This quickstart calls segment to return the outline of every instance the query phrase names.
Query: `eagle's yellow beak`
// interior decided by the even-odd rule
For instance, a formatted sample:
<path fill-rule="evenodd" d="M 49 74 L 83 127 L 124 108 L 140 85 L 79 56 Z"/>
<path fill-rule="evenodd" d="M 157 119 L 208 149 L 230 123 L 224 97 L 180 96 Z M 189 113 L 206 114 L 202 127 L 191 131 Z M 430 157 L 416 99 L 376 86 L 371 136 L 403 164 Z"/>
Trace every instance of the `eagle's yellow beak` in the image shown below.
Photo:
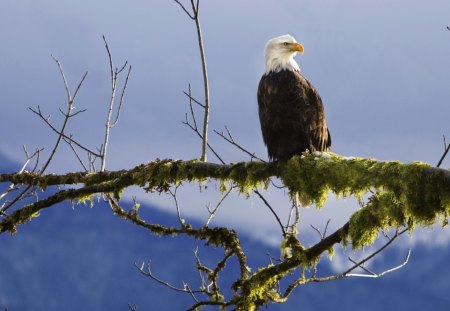
<path fill-rule="evenodd" d="M 295 43 L 294 46 L 294 50 L 301 53 L 302 54 L 304 53 L 304 49 L 303 45 L 299 43 Z"/>

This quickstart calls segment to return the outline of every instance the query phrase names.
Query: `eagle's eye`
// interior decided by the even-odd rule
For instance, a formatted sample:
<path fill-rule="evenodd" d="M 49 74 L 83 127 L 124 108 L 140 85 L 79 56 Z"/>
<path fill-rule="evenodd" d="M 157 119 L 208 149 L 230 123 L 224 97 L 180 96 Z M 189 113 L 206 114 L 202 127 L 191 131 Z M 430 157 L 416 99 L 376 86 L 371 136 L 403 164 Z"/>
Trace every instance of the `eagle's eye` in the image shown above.
<path fill-rule="evenodd" d="M 288 42 L 284 42 L 283 44 L 284 46 L 288 46 Z"/>

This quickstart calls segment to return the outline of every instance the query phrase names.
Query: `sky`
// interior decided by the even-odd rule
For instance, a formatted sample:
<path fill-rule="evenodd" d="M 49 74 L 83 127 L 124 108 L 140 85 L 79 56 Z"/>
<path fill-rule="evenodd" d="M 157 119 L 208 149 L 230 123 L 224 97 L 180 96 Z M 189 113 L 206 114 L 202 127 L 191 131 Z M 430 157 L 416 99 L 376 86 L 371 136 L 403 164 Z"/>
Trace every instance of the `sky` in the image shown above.
<path fill-rule="evenodd" d="M 305 53 L 296 57 L 302 72 L 318 90 L 323 100 L 333 142 L 332 151 L 347 156 L 373 157 L 380 160 L 423 161 L 435 165 L 444 150 L 443 134 L 450 140 L 449 107 L 450 32 L 445 27 L 450 24 L 450 2 L 441 0 L 431 2 L 382 0 L 374 2 L 351 0 L 301 1 L 286 0 L 201 1 L 200 12 L 210 83 L 211 103 L 210 142 L 227 162 L 246 161 L 248 157 L 211 131 L 230 129 L 236 141 L 261 157 L 267 158 L 259 127 L 256 97 L 257 86 L 264 69 L 263 48 L 269 38 L 289 33 L 305 46 Z M 127 168 L 159 158 L 195 159 L 200 156 L 201 141 L 182 122 L 190 108 L 184 93 L 190 83 L 194 97 L 202 101 L 202 76 L 194 24 L 174 1 L 161 0 L 145 1 L 140 0 L 122 1 L 17 0 L 3 1 L 0 13 L 0 39 L 2 43 L 0 62 L 0 96 L 2 111 L 0 118 L 0 153 L 18 162 L 24 161 L 23 144 L 30 150 L 43 147 L 47 153 L 57 137 L 27 108 L 39 106 L 55 125 L 63 122 L 59 110 L 67 107 L 64 86 L 51 54 L 61 62 L 72 92 L 84 73 L 89 72 L 75 103 L 77 110 L 88 109 L 69 124 L 69 131 L 77 140 L 94 150 L 102 144 L 110 86 L 108 59 L 101 35 L 106 35 L 116 66 L 120 67 L 126 60 L 133 66 L 119 123 L 112 131 L 107 162 L 108 170 Z M 231 226 L 265 241 L 278 243 L 280 231 L 271 214 L 257 198 L 234 194 L 220 209 L 213 223 Z M 198 185 L 187 185 L 179 190 L 182 211 L 186 218 L 207 218 L 206 204 L 214 205 L 221 199 L 213 182 L 208 190 L 198 193 Z M 321 227 L 332 217 L 332 229 L 341 226 L 358 205 L 351 199 L 337 200 L 332 197 L 320 213 L 312 208 L 301 213 L 306 222 Z M 59 173 L 82 169 L 67 146 L 61 149 L 48 171 Z M 132 189 L 125 194 L 165 209 L 175 210 L 170 196 L 147 194 Z M 287 218 L 289 201 L 281 191 L 270 190 L 266 196 L 283 219 Z M 209 161 L 218 162 L 210 153 Z M 439 235 L 449 232 L 436 229 Z"/>

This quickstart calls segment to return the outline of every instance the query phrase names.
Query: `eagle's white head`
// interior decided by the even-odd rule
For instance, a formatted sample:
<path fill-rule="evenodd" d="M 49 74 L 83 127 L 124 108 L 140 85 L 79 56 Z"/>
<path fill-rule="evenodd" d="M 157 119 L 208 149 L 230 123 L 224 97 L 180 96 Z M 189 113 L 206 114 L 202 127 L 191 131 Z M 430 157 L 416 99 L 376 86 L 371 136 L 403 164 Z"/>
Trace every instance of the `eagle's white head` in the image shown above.
<path fill-rule="evenodd" d="M 294 56 L 299 52 L 303 54 L 305 48 L 299 43 L 291 35 L 287 34 L 287 35 L 280 36 L 272 39 L 267 42 L 265 49 L 266 74 L 270 73 L 271 71 L 278 72 L 282 70 L 296 70 L 300 71 L 299 67 L 297 63 L 294 59 Z"/>

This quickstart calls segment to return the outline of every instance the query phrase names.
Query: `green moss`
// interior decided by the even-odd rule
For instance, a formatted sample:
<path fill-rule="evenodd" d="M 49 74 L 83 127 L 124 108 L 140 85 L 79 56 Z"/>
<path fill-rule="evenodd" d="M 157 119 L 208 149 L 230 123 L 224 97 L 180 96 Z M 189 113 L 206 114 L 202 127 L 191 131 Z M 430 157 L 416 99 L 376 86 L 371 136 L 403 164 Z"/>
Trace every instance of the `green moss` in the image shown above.
<path fill-rule="evenodd" d="M 398 227 L 404 224 L 405 220 L 401 205 L 396 204 L 394 196 L 390 193 L 386 193 L 379 195 L 375 195 L 370 198 L 368 204 L 353 214 L 350 220 L 350 227 L 349 234 L 352 240 L 352 245 L 353 249 L 357 249 L 373 243 L 378 236 L 379 229 L 387 229 L 391 227 Z"/>
<path fill-rule="evenodd" d="M 160 160 L 144 165 L 135 170 L 133 178 L 138 180 L 140 185 L 144 185 L 148 191 L 167 191 L 170 185 L 177 185 L 185 181 L 194 181 L 203 182 L 206 177 L 217 178 L 220 182 L 220 190 L 225 192 L 227 183 L 236 185 L 240 192 L 248 194 L 258 187 L 267 187 L 272 172 L 277 172 L 276 176 L 281 178 L 290 191 L 291 196 L 297 196 L 321 208 L 325 202 L 330 191 L 339 196 L 353 196 L 362 202 L 365 194 L 371 191 L 376 193 L 365 206 L 351 217 L 349 235 L 342 238 L 344 246 L 350 236 L 354 248 L 359 248 L 372 243 L 378 235 L 380 229 L 394 228 L 406 225 L 413 229 L 416 225 L 427 226 L 435 222 L 436 216 L 440 218 L 442 224 L 447 224 L 447 219 L 450 213 L 450 195 L 448 189 L 448 181 L 444 173 L 426 171 L 431 167 L 427 163 L 415 162 L 407 165 L 397 161 L 381 162 L 374 159 L 358 158 L 347 158 L 331 153 L 314 153 L 301 156 L 296 156 L 286 162 L 264 164 L 259 162 L 242 162 L 229 165 L 203 166 L 198 161 Z M 330 249 L 329 256 L 334 253 Z M 212 238 L 211 243 L 216 243 Z"/>
<path fill-rule="evenodd" d="M 193 182 L 204 182 L 209 178 L 217 178 L 220 182 L 220 190 L 224 191 L 227 183 L 232 183 L 236 185 L 240 192 L 247 194 L 251 193 L 256 187 L 263 187 L 267 188 L 269 180 L 268 168 L 271 164 L 268 165 L 260 162 L 241 162 L 230 165 L 206 165 L 202 166 L 203 163 L 196 160 L 189 161 L 173 160 L 168 159 L 164 160 L 158 160 L 135 168 L 133 174 L 132 179 L 134 183 L 144 187 L 147 191 L 154 192 L 152 191 L 162 192 L 167 191 L 171 185 L 179 185 L 184 181 Z"/>
<path fill-rule="evenodd" d="M 409 226 L 412 230 L 416 225 L 428 226 L 434 223 L 438 216 L 443 224 L 447 224 L 447 219 L 450 213 L 450 195 L 448 189 L 448 179 L 443 171 L 430 171 L 430 165 L 419 162 L 405 164 L 397 161 L 389 162 L 381 162 L 373 159 L 357 158 L 346 158 L 330 153 L 325 155 L 318 153 L 301 156 L 295 156 L 286 163 L 281 171 L 280 177 L 292 193 L 297 193 L 315 203 L 317 207 L 321 207 L 325 202 L 328 192 L 333 192 L 338 196 L 353 196 L 360 200 L 370 190 L 376 193 L 365 206 L 353 215 L 350 221 L 350 228 L 349 235 L 353 242 L 353 248 L 359 248 L 372 243 L 378 235 L 380 229 L 396 228 L 402 226 Z"/>
<path fill-rule="evenodd" d="M 236 164 L 232 167 L 231 172 L 229 176 L 237 185 L 240 192 L 248 194 L 252 192 L 256 187 L 268 188 L 269 179 L 265 179 L 261 177 L 265 172 L 265 168 L 258 163 L 252 162 L 242 162 Z"/>
<path fill-rule="evenodd" d="M 149 191 L 167 191 L 171 185 L 178 185 L 185 181 L 203 182 L 208 178 L 220 180 L 220 191 L 226 191 L 228 185 L 235 185 L 241 193 L 249 194 L 257 187 L 267 187 L 271 176 L 279 177 L 288 188 L 292 197 L 298 197 L 305 201 L 309 201 L 320 207 L 324 204 L 330 191 L 339 197 L 352 196 L 359 200 L 364 206 L 351 217 L 349 233 L 341 238 L 343 246 L 351 239 L 354 248 L 359 248 L 372 243 L 377 237 L 381 229 L 397 228 L 401 226 L 408 226 L 411 230 L 417 226 L 428 226 L 434 223 L 437 216 L 442 225 L 447 225 L 450 212 L 450 196 L 448 175 L 446 171 L 433 169 L 427 164 L 419 162 L 405 164 L 397 161 L 381 162 L 374 159 L 358 158 L 347 158 L 331 153 L 315 153 L 292 157 L 289 161 L 268 163 L 254 162 L 242 162 L 229 165 L 215 165 L 198 161 L 159 160 L 132 169 L 129 178 L 118 178 L 114 188 L 114 194 L 119 197 L 121 190 L 130 184 L 137 184 Z M 364 204 L 363 199 L 369 191 L 375 194 Z M 209 242 L 215 244 L 221 242 L 212 237 Z M 333 255 L 333 250 L 329 249 L 329 256 Z M 89 185 L 89 175 L 86 181 Z"/>
<path fill-rule="evenodd" d="M 328 257 L 330 261 L 331 261 L 335 253 L 334 247 L 330 247 L 330 249 L 329 247 L 327 251 L 328 253 Z"/>
<path fill-rule="evenodd" d="M 289 160 L 281 171 L 281 178 L 291 192 L 299 193 L 308 198 L 319 207 L 323 206 L 330 190 L 339 196 L 346 196 L 353 195 L 357 197 L 361 197 L 363 193 L 367 192 L 372 186 L 371 181 L 361 172 L 369 170 L 374 163 L 379 163 L 374 160 L 358 158 L 348 159 L 330 153 L 328 157 L 318 156 L 314 154 L 309 154 L 305 156 L 296 156 Z"/>
<path fill-rule="evenodd" d="M 277 283 L 284 275 L 277 274 L 273 271 L 275 266 L 271 264 L 266 267 L 258 269 L 255 273 L 250 280 L 242 290 L 242 294 L 243 300 L 239 306 L 239 310 L 254 310 L 259 307 L 265 304 L 269 300 L 269 296 L 275 294 L 274 288 Z"/>
<path fill-rule="evenodd" d="M 79 204 L 83 204 L 87 205 L 89 204 L 91 208 L 94 206 L 95 196 L 94 194 L 89 194 L 91 195 L 81 196 L 76 199 L 76 203 Z"/>

